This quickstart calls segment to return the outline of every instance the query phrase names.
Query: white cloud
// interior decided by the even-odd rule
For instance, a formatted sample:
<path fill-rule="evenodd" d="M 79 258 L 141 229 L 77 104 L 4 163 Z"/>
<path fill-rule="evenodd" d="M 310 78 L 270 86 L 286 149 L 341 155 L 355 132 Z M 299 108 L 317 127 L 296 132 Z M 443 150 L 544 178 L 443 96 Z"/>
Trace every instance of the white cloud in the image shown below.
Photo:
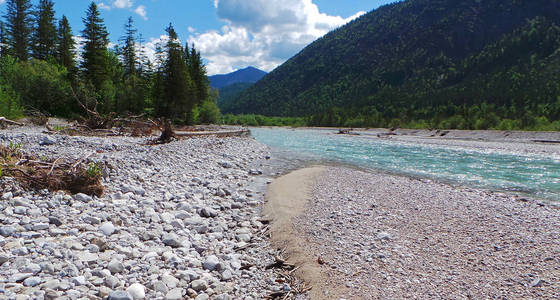
<path fill-rule="evenodd" d="M 281 1 L 259 0 L 248 1 L 244 0 L 213 0 L 219 17 L 227 23 L 220 32 L 216 31 L 210 31 L 189 37 L 189 43 L 194 43 L 197 48 L 208 62 L 207 67 L 209 74 L 227 73 L 239 68 L 251 65 L 262 69 L 269 72 L 302 49 L 307 45 L 330 31 L 360 16 L 366 12 L 360 12 L 346 19 L 339 16 L 331 16 L 320 12 L 318 7 L 310 0 L 285 0 Z"/>
<path fill-rule="evenodd" d="M 189 28 L 187 28 L 190 33 L 195 33 L 196 31 L 196 29 L 190 26 L 187 27 Z"/>
<path fill-rule="evenodd" d="M 0 0 L 0 5 L 4 3 L 5 3 L 6 0 Z"/>
<path fill-rule="evenodd" d="M 140 16 L 145 20 L 148 20 L 146 8 L 144 5 L 139 5 L 135 10 L 134 12 Z"/>
<path fill-rule="evenodd" d="M 113 4 L 114 7 L 119 8 L 128 8 L 132 7 L 133 3 L 132 0 L 115 0 Z"/>
<path fill-rule="evenodd" d="M 110 6 L 102 2 L 98 4 L 99 9 L 106 10 L 110 10 L 111 8 Z"/>

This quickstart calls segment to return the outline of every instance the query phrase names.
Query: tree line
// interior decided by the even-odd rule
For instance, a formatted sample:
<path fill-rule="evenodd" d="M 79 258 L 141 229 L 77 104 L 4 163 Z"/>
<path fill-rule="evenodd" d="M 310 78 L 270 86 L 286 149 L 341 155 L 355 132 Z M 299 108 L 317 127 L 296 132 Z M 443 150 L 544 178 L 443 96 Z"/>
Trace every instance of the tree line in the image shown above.
<path fill-rule="evenodd" d="M 181 45 L 172 23 L 165 29 L 169 39 L 156 45 L 156 58 L 151 60 L 147 55 L 142 36 L 137 30 L 131 16 L 125 23 L 122 37 L 114 48 L 109 49 L 109 34 L 95 2 L 91 3 L 82 19 L 84 27 L 80 33 L 81 41 L 77 43 L 66 15 L 57 21 L 55 17 L 54 0 L 42 0 L 34 7 L 29 0 L 8 0 L 6 13 L 0 23 L 0 115 L 11 117 L 21 116 L 27 110 L 39 111 L 48 115 L 74 118 L 82 112 L 77 100 L 101 113 L 132 114 L 146 114 L 150 116 L 167 118 L 182 124 L 205 123 L 216 122 L 220 115 L 216 104 L 217 94 L 210 89 L 205 67 L 200 54 L 193 45 Z"/>

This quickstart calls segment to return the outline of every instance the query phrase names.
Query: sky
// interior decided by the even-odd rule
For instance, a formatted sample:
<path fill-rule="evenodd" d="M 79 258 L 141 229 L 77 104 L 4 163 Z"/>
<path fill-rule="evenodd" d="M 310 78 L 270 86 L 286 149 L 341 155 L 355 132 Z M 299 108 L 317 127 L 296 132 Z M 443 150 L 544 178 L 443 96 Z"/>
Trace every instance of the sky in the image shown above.
<path fill-rule="evenodd" d="M 228 73 L 245 67 L 252 66 L 269 72 L 297 53 L 310 43 L 332 30 L 343 25 L 359 16 L 393 0 L 199 0 L 94 0 L 99 8 L 110 35 L 111 45 L 118 44 L 124 33 L 124 26 L 129 16 L 133 17 L 135 26 L 143 37 L 148 56 L 152 56 L 158 41 L 165 41 L 165 28 L 172 23 L 182 42 L 194 43 L 204 59 L 209 75 Z M 54 0 L 57 19 L 64 15 L 69 19 L 74 35 L 79 36 L 84 27 L 82 20 L 91 0 Z M 0 0 L 0 15 L 5 16 L 6 0 Z M 37 4 L 40 0 L 32 0 L 33 5 Z"/>

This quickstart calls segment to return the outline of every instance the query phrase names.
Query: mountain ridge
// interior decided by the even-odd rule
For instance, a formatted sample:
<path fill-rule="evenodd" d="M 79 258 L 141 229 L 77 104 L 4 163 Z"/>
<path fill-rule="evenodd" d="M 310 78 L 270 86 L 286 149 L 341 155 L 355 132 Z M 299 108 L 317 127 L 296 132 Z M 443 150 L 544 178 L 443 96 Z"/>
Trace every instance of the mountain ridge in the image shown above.
<path fill-rule="evenodd" d="M 226 74 L 219 74 L 208 77 L 210 81 L 210 86 L 214 88 L 219 89 L 233 84 L 240 83 L 255 83 L 268 73 L 254 67 L 249 66 L 249 67 L 242 69 Z"/>

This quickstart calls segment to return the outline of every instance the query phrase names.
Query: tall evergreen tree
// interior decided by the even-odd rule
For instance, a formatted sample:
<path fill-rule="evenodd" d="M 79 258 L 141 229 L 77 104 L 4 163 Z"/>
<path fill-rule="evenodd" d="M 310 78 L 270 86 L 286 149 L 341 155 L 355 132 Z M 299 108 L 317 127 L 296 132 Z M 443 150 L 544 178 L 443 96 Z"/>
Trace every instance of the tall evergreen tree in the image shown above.
<path fill-rule="evenodd" d="M 56 53 L 56 58 L 59 64 L 62 65 L 72 74 L 76 71 L 75 52 L 75 42 L 73 38 L 72 31 L 68 19 L 64 15 L 59 23 L 58 30 L 58 45 Z"/>
<path fill-rule="evenodd" d="M 186 61 L 188 66 L 190 75 L 195 87 L 195 99 L 196 105 L 200 105 L 204 101 L 208 99 L 209 95 L 209 81 L 207 76 L 207 72 L 205 66 L 202 61 L 200 53 L 195 48 L 194 43 L 190 51 L 187 43 L 185 50 Z"/>
<path fill-rule="evenodd" d="M 169 36 L 169 40 L 166 47 L 167 53 L 167 57 L 164 70 L 164 89 L 165 87 L 164 100 L 165 106 L 164 115 L 178 121 L 189 122 L 189 117 L 194 107 L 194 99 L 193 84 L 185 60 L 184 49 L 178 41 L 178 37 L 171 23 L 166 30 Z"/>
<path fill-rule="evenodd" d="M 5 16 L 6 20 L 7 30 L 8 44 L 10 48 L 10 53 L 22 61 L 26 61 L 28 59 L 29 53 L 31 29 L 31 17 L 30 13 L 31 5 L 30 0 L 7 0 L 7 12 Z"/>
<path fill-rule="evenodd" d="M 0 57 L 7 55 L 7 46 L 8 48 L 7 41 L 7 34 L 5 25 L 1 20 L 0 23 Z"/>
<path fill-rule="evenodd" d="M 107 46 L 109 42 L 108 37 L 108 33 L 99 12 L 97 5 L 93 1 L 89 7 L 83 20 L 85 28 L 82 32 L 82 37 L 84 38 L 82 59 L 83 58 L 82 66 L 82 71 L 86 80 L 92 84 L 98 90 L 100 90 L 105 81 L 109 80 L 109 56 Z"/>
<path fill-rule="evenodd" d="M 33 37 L 33 42 L 32 49 L 34 58 L 45 60 L 56 55 L 56 45 L 57 33 L 54 6 L 53 0 L 40 0 L 38 7 L 35 13 L 35 18 L 36 28 Z"/>
<path fill-rule="evenodd" d="M 123 43 L 121 50 L 121 55 L 124 68 L 125 77 L 136 73 L 138 68 L 137 67 L 137 63 L 136 37 L 137 31 L 133 25 L 133 21 L 132 17 L 129 17 L 127 22 L 125 25 L 125 35 L 122 39 Z"/>

